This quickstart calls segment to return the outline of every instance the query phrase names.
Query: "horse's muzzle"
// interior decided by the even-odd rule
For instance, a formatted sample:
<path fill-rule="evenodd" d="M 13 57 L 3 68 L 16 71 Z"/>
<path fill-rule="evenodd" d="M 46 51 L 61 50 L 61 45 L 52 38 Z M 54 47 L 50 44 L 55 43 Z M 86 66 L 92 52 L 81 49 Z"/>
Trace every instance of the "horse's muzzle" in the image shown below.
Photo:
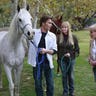
<path fill-rule="evenodd" d="M 30 31 L 27 32 L 28 38 L 29 40 L 33 39 L 33 38 L 35 34 L 35 32 L 28 32 Z"/>

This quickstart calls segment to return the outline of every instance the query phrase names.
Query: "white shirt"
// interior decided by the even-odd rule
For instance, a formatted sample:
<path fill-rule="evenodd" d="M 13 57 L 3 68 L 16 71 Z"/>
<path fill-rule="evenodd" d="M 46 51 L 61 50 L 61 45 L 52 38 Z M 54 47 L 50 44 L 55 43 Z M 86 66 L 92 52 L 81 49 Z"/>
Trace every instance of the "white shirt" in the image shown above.
<path fill-rule="evenodd" d="M 91 55 L 93 60 L 96 60 L 96 41 L 94 40 L 92 41 L 91 50 Z"/>
<path fill-rule="evenodd" d="M 30 41 L 28 56 L 28 63 L 32 65 L 34 67 L 36 67 L 36 59 L 37 51 L 37 47 L 40 41 L 42 35 L 41 30 L 42 29 L 34 29 L 35 33 L 35 35 L 33 39 L 33 43 L 34 43 L 33 45 Z M 56 38 L 55 34 L 49 31 L 48 32 L 46 35 L 45 40 L 46 49 L 49 50 L 53 50 L 53 49 L 57 51 L 57 47 Z M 47 55 L 47 60 L 48 58 L 50 68 L 54 68 L 52 57 L 52 55 L 48 54 Z M 34 47 L 34 45 L 35 45 L 35 46 Z"/>

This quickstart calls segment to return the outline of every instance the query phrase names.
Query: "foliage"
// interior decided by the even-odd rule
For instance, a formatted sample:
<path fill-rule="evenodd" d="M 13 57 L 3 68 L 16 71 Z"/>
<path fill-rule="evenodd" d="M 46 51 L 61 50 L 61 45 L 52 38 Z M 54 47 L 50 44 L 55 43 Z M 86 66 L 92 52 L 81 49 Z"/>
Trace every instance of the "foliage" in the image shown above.
<path fill-rule="evenodd" d="M 84 28 L 84 27 L 89 24 L 86 23 L 90 23 L 90 25 L 92 21 L 94 24 L 94 20 L 96 22 L 94 19 L 93 20 L 93 21 L 89 19 L 93 18 L 94 18 L 94 16 L 96 13 L 96 7 L 95 9 L 96 0 L 27 0 L 27 1 L 29 4 L 31 8 L 30 7 L 30 11 L 33 17 L 35 17 L 34 14 L 35 9 L 36 11 L 36 6 L 37 2 L 39 4 L 39 8 L 37 13 L 35 15 L 37 14 L 39 19 L 41 15 L 45 13 L 50 14 L 54 17 L 56 17 L 58 15 L 63 15 L 63 20 L 67 20 L 71 22 L 73 25 L 74 27 L 75 25 L 80 28 Z M 10 17 L 10 11 L 11 7 L 12 6 L 6 7 L 12 3 L 10 1 L 12 0 L 1 0 L 0 3 L 0 14 L 1 12 L 3 16 L 1 16 L 0 17 L 1 17 L 0 20 L 0 21 L 4 22 L 1 20 L 3 20 L 2 18 Z M 20 4 L 23 0 L 19 0 Z M 4 20 L 7 22 L 7 21 L 5 18 Z M 8 15 L 5 15 L 6 14 Z M 3 17 L 4 16 L 6 17 Z"/>
<path fill-rule="evenodd" d="M 9 3 L 8 0 L 4 0 L 1 2 L 0 0 L 0 23 L 1 21 L 0 26 L 7 26 L 7 25 L 10 21 L 10 7 L 9 9 L 10 5 L 10 1 Z"/>

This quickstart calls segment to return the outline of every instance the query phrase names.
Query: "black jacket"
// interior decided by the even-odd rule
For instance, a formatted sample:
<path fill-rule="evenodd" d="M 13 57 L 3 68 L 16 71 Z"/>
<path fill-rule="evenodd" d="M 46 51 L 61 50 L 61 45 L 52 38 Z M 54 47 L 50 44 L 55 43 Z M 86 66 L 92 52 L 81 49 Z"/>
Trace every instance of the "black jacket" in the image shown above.
<path fill-rule="evenodd" d="M 76 57 L 77 56 L 78 56 L 80 52 L 77 38 L 75 38 L 77 37 L 73 35 L 74 47 L 72 44 L 68 44 L 66 39 L 65 41 L 64 39 L 64 42 L 60 44 L 58 42 L 58 49 L 57 56 L 58 54 L 58 59 L 61 59 L 63 55 L 64 57 L 64 54 L 69 53 L 70 53 L 70 57 L 71 59 L 75 59 Z M 68 39 L 68 38 L 67 37 L 67 39 Z"/>

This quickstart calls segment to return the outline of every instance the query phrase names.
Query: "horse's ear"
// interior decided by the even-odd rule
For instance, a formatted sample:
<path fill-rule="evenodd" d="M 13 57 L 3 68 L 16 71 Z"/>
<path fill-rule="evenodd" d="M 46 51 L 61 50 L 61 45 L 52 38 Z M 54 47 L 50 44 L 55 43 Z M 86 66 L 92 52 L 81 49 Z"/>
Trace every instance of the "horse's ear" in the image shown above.
<path fill-rule="evenodd" d="M 20 6 L 18 4 L 17 9 L 18 13 L 20 10 Z"/>
<path fill-rule="evenodd" d="M 63 18 L 63 15 L 61 15 L 60 18 L 61 22 Z"/>
<path fill-rule="evenodd" d="M 29 8 L 30 9 L 28 4 L 27 4 L 26 8 L 29 12 Z"/>

